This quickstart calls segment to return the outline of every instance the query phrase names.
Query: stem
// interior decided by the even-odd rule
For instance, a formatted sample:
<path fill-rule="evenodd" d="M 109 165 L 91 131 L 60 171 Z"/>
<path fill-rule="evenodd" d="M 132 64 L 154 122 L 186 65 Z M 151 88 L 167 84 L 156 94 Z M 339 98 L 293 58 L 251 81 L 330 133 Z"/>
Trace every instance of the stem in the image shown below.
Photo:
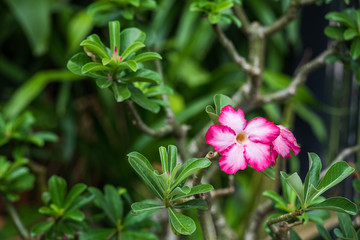
<path fill-rule="evenodd" d="M 206 201 L 208 205 L 208 209 L 206 210 L 198 210 L 198 217 L 202 228 L 204 240 L 216 240 L 217 236 L 215 226 L 211 212 L 211 193 L 207 193 L 203 195 L 204 200 Z M 195 175 L 193 181 L 193 187 L 200 184 L 202 178 L 205 171 L 205 169 L 200 169 Z M 209 160 L 213 160 L 213 159 L 217 158 L 218 154 L 216 153 L 214 154 L 211 150 L 206 156 Z"/>
<path fill-rule="evenodd" d="M 19 233 L 21 238 L 24 240 L 28 240 L 30 239 L 28 231 L 25 227 L 20 218 L 16 210 L 13 205 L 7 198 L 3 197 L 3 202 L 14 224 L 16 228 Z"/>
<path fill-rule="evenodd" d="M 275 234 L 276 238 L 277 239 L 282 240 L 286 240 L 290 239 L 289 236 L 289 230 L 292 226 L 299 225 L 299 221 L 295 221 L 295 224 L 288 224 L 287 221 L 292 220 L 297 220 L 297 216 L 303 215 L 304 211 L 303 209 L 299 209 L 299 210 L 286 214 L 280 216 L 276 218 L 274 218 L 268 221 L 267 224 L 271 231 Z M 274 226 L 277 222 L 278 224 L 279 225 L 275 226 Z"/>
<path fill-rule="evenodd" d="M 244 33 L 248 35 L 250 32 L 250 27 L 251 25 L 245 12 L 242 6 L 237 4 L 233 7 L 233 11 L 236 17 L 241 21 L 242 25 L 242 27 L 241 28 Z"/>

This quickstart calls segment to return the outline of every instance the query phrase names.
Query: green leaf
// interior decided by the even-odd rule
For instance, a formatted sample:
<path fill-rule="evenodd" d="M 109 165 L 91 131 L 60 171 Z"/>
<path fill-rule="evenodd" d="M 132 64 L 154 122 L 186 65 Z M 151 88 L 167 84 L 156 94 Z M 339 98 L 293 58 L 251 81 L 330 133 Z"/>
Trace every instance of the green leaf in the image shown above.
<path fill-rule="evenodd" d="M 129 84 L 128 87 L 131 93 L 131 99 L 137 104 L 145 109 L 146 109 L 152 112 L 157 113 L 160 111 L 160 106 L 150 101 L 143 92 L 139 89 Z"/>
<path fill-rule="evenodd" d="M 355 29 L 356 27 L 352 19 L 345 13 L 333 12 L 329 12 L 331 13 L 326 14 L 325 18 L 329 20 L 332 20 L 340 23 L 350 28 L 354 28 Z"/>
<path fill-rule="evenodd" d="M 132 58 L 132 60 L 136 61 L 137 63 L 151 60 L 162 59 L 161 55 L 155 52 L 147 52 L 139 54 Z"/>
<path fill-rule="evenodd" d="M 179 173 L 173 185 L 172 185 L 171 189 L 173 189 L 178 186 L 178 185 L 184 181 L 191 175 L 199 170 L 203 168 L 206 168 L 211 165 L 211 161 L 209 159 L 205 158 L 194 158 L 187 160 L 183 165 L 179 171 Z"/>
<path fill-rule="evenodd" d="M 311 185 L 315 186 L 314 187 L 318 185 L 320 176 L 321 166 L 321 161 L 319 157 L 319 156 L 314 153 L 308 153 L 309 163 L 309 170 L 306 176 L 304 185 L 305 203 L 309 202 L 308 201 L 308 198 L 310 194 Z"/>
<path fill-rule="evenodd" d="M 128 28 L 124 30 L 123 30 L 120 35 L 121 43 L 119 52 L 123 53 L 125 50 L 126 49 L 135 42 L 137 41 L 140 42 L 144 42 L 146 35 L 140 30 L 136 28 Z"/>
<path fill-rule="evenodd" d="M 38 223 L 32 227 L 30 234 L 33 238 L 34 237 L 49 230 L 55 223 L 55 220 L 51 219 L 50 220 L 43 222 Z"/>
<path fill-rule="evenodd" d="M 126 49 L 124 51 L 121 55 L 123 59 L 127 59 L 130 55 L 141 49 L 145 47 L 145 45 L 141 42 L 135 42 L 132 44 Z"/>
<path fill-rule="evenodd" d="M 346 238 L 353 239 L 357 239 L 356 233 L 352 224 L 352 221 L 349 215 L 347 214 L 337 212 L 336 214 L 338 218 L 339 222 L 339 225 L 341 229 L 343 234 Z"/>
<path fill-rule="evenodd" d="M 64 204 L 64 208 L 65 210 L 68 209 L 78 196 L 86 190 L 87 186 L 85 184 L 79 183 L 72 187 L 67 196 Z"/>
<path fill-rule="evenodd" d="M 171 174 L 175 168 L 177 164 L 177 147 L 174 145 L 169 145 L 168 148 L 169 167 L 169 173 Z"/>
<path fill-rule="evenodd" d="M 218 12 L 224 11 L 224 10 L 232 8 L 234 4 L 232 1 L 220 1 L 222 2 L 218 2 L 216 5 L 215 11 Z"/>
<path fill-rule="evenodd" d="M 273 191 L 268 190 L 263 192 L 262 195 L 269 198 L 275 203 L 276 207 L 282 209 L 286 211 L 288 210 L 287 205 L 288 205 L 279 194 Z"/>
<path fill-rule="evenodd" d="M 345 30 L 344 35 L 344 39 L 346 40 L 350 40 L 354 38 L 354 37 L 359 35 L 359 34 L 355 29 L 349 28 Z"/>
<path fill-rule="evenodd" d="M 49 190 L 52 202 L 53 203 L 60 208 L 64 206 L 64 202 L 67 189 L 67 185 L 65 180 L 62 178 L 55 175 L 49 179 L 48 186 L 49 184 Z"/>
<path fill-rule="evenodd" d="M 174 210 L 170 208 L 168 208 L 169 216 L 169 218 L 173 231 L 176 233 L 174 234 L 191 235 L 196 229 L 196 227 L 195 222 L 191 218 L 181 214 Z"/>
<path fill-rule="evenodd" d="M 79 240 L 93 240 L 108 239 L 109 237 L 110 236 L 116 233 L 116 229 L 104 228 L 99 228 L 95 229 L 88 229 L 80 235 L 80 236 Z"/>
<path fill-rule="evenodd" d="M 360 38 L 356 38 L 356 39 L 352 41 L 350 48 L 350 52 L 353 60 L 355 60 L 359 58 L 360 54 Z"/>
<path fill-rule="evenodd" d="M 123 202 L 121 199 L 120 195 L 119 195 L 117 190 L 114 186 L 110 185 L 105 185 L 104 190 L 104 192 L 105 198 L 108 204 L 108 206 L 114 219 L 116 219 L 116 222 L 121 221 L 123 216 Z"/>
<path fill-rule="evenodd" d="M 94 187 L 91 187 L 87 190 L 95 196 L 95 200 L 97 200 L 100 206 L 100 208 L 102 208 L 106 215 L 110 220 L 113 225 L 113 226 L 117 226 L 117 220 L 114 215 L 112 211 L 112 209 L 109 205 L 108 201 L 107 200 L 100 190 Z"/>
<path fill-rule="evenodd" d="M 145 157 L 140 154 L 136 153 L 129 153 L 128 156 L 128 160 L 133 169 L 134 169 L 143 180 L 149 189 L 159 198 L 163 200 L 164 196 L 162 188 L 155 174 L 154 175 L 154 171 L 149 162 Z"/>
<path fill-rule="evenodd" d="M 326 199 L 326 200 L 322 202 L 308 207 L 307 210 L 318 209 L 323 209 L 335 211 L 350 214 L 352 215 L 356 215 L 358 211 L 357 206 L 349 200 L 345 198 L 341 197 L 334 197 L 332 198 Z"/>
<path fill-rule="evenodd" d="M 87 36 L 93 27 L 93 14 L 83 11 L 79 11 L 76 15 L 72 17 L 71 21 L 67 24 L 67 32 L 66 32 L 68 44 L 68 52 L 72 53 L 78 49 L 79 47 L 80 42 Z"/>
<path fill-rule="evenodd" d="M 195 186 L 191 188 L 190 192 L 187 193 L 182 195 L 175 196 L 172 200 L 174 201 L 178 199 L 183 198 L 189 197 L 194 195 L 197 194 L 205 193 L 213 190 L 215 188 L 212 185 L 208 184 L 201 184 L 196 186 Z"/>
<path fill-rule="evenodd" d="M 298 174 L 299 173 L 293 173 L 292 175 L 288 176 L 285 172 L 281 172 L 281 175 L 282 177 L 289 186 L 293 189 L 297 196 L 303 207 L 304 203 L 304 188 L 301 180 Z"/>
<path fill-rule="evenodd" d="M 184 195 L 188 194 L 191 190 L 191 188 L 187 186 L 182 186 L 184 187 L 177 187 L 170 192 L 169 197 L 169 198 L 173 198 L 173 196 L 180 195 Z"/>
<path fill-rule="evenodd" d="M 90 58 L 84 53 L 77 53 L 69 60 L 67 64 L 67 68 L 73 73 L 77 75 L 82 75 L 82 67 L 86 64 L 90 62 Z"/>
<path fill-rule="evenodd" d="M 74 210 L 72 211 L 66 212 L 63 217 L 64 218 L 70 219 L 75 221 L 79 222 L 83 221 L 85 217 L 84 213 L 79 210 Z"/>
<path fill-rule="evenodd" d="M 214 102 L 216 111 L 216 115 L 220 115 L 222 108 L 228 105 L 229 105 L 233 106 L 233 102 L 230 97 L 229 97 L 225 95 L 220 94 L 216 94 L 214 97 Z"/>
<path fill-rule="evenodd" d="M 106 88 L 110 87 L 113 83 L 113 81 L 111 80 L 109 80 L 105 78 L 98 78 L 100 79 L 96 79 L 96 84 L 98 87 L 103 89 Z"/>
<path fill-rule="evenodd" d="M 142 213 L 150 211 L 154 212 L 159 210 L 165 208 L 165 207 L 166 206 L 155 203 L 154 202 L 150 203 L 144 201 L 142 202 L 138 202 L 134 203 L 131 205 L 132 213 L 137 215 L 138 214 L 142 214 Z"/>
<path fill-rule="evenodd" d="M 167 151 L 165 147 L 161 146 L 159 149 L 160 156 L 162 168 L 163 173 L 165 173 L 169 174 L 170 169 L 169 168 L 169 163 Z"/>
<path fill-rule="evenodd" d="M 94 54 L 100 57 L 101 58 L 108 58 L 109 56 L 104 47 L 99 43 L 95 41 L 91 40 L 90 41 L 88 36 L 88 38 L 80 43 L 80 47 L 81 46 L 87 49 L 85 50 L 88 51 L 89 51 Z"/>
<path fill-rule="evenodd" d="M 325 34 L 329 37 L 335 39 L 343 39 L 344 32 L 342 28 L 335 26 L 327 26 L 324 31 Z"/>
<path fill-rule="evenodd" d="M 161 77 L 157 72 L 147 69 L 141 69 L 137 71 L 136 72 L 127 74 L 123 79 L 124 81 L 139 82 L 148 82 L 152 83 L 159 84 L 162 82 L 162 78 Z"/>
<path fill-rule="evenodd" d="M 136 231 L 126 230 L 128 231 L 124 231 L 121 235 L 122 239 L 127 240 L 137 239 L 146 240 L 158 240 L 158 237 L 154 234 L 150 232 L 140 231 Z"/>
<path fill-rule="evenodd" d="M 201 199 L 191 199 L 193 200 L 189 200 L 189 201 L 177 204 L 176 204 L 172 207 L 179 209 L 189 209 L 194 208 L 204 210 L 208 209 L 208 206 L 205 200 Z"/>
<path fill-rule="evenodd" d="M 50 2 L 42 0 L 7 0 L 5 1 L 9 6 L 20 25 L 23 29 L 27 38 L 31 45 L 34 55 L 39 56 L 43 54 L 47 51 L 49 39 L 50 39 L 51 13 L 51 6 Z"/>
<path fill-rule="evenodd" d="M 210 23 L 212 24 L 216 24 L 220 21 L 221 17 L 221 14 L 219 13 L 209 13 L 208 18 Z"/>
<path fill-rule="evenodd" d="M 275 177 L 275 172 L 273 168 L 274 167 L 269 166 L 269 167 L 262 171 L 263 174 L 272 180 L 275 180 L 276 176 Z"/>
<path fill-rule="evenodd" d="M 219 116 L 216 114 L 214 108 L 212 106 L 208 105 L 209 106 L 206 106 L 205 110 L 208 115 L 214 124 L 220 124 L 219 120 L 218 119 Z"/>
<path fill-rule="evenodd" d="M 326 173 L 324 177 L 316 188 L 317 191 L 313 190 L 310 193 L 310 195 L 308 199 L 310 201 L 314 198 L 320 195 L 332 187 L 339 183 L 351 174 L 354 170 L 354 169 L 349 166 L 346 162 L 338 162 L 334 164 L 333 164 Z"/>
<path fill-rule="evenodd" d="M 120 35 L 120 22 L 118 21 L 110 21 L 109 24 L 110 43 L 110 47 L 111 53 L 112 55 L 115 51 L 115 47 L 116 47 L 119 54 L 121 44 Z"/>
<path fill-rule="evenodd" d="M 89 73 L 87 72 L 100 71 L 111 71 L 111 68 L 107 66 L 102 65 L 101 63 L 95 62 L 89 62 L 82 66 L 81 71 L 82 74 Z"/>
<path fill-rule="evenodd" d="M 114 94 L 115 99 L 117 102 L 121 102 L 131 97 L 131 93 L 126 84 L 116 83 L 114 83 L 110 86 L 112 86 L 112 90 Z"/>

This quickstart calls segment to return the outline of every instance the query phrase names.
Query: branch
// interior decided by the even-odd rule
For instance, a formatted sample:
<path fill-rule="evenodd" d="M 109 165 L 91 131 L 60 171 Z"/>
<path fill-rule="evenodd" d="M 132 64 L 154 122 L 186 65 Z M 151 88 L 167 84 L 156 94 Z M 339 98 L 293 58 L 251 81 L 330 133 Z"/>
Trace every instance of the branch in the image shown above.
<path fill-rule="evenodd" d="M 234 193 L 235 188 L 234 185 L 234 175 L 229 175 L 228 178 L 229 182 L 229 186 L 226 188 L 214 190 L 211 193 L 211 197 L 213 198 L 217 198 L 222 196 L 227 195 Z"/>
<path fill-rule="evenodd" d="M 251 218 L 250 217 L 250 222 L 247 229 L 245 233 L 244 240 L 250 240 L 257 239 L 258 228 L 262 226 L 261 223 L 265 216 L 272 210 L 273 210 L 273 205 L 271 201 L 272 200 L 267 200 L 258 206 L 256 210 L 253 214 Z"/>
<path fill-rule="evenodd" d="M 327 57 L 335 53 L 337 46 L 339 42 L 337 41 L 328 49 L 319 54 L 316 58 L 300 67 L 298 71 L 293 78 L 292 82 L 290 83 L 288 87 L 282 90 L 266 95 L 262 96 L 256 104 L 259 105 L 270 103 L 283 101 L 296 94 L 297 90 L 301 86 L 305 83 L 307 78 L 310 73 L 325 65 L 325 61 Z"/>
<path fill-rule="evenodd" d="M 287 221 L 292 220 L 297 220 L 297 216 L 299 216 L 303 214 L 305 210 L 300 209 L 299 210 L 286 214 L 280 216 L 276 218 L 274 218 L 268 221 L 267 224 L 271 231 L 276 235 L 277 239 L 290 239 L 288 230 L 293 226 L 298 225 L 303 222 L 297 221 L 296 221 L 292 224 L 288 224 Z M 277 222 L 278 224 L 279 225 L 275 226 L 274 226 Z"/>
<path fill-rule="evenodd" d="M 229 39 L 227 37 L 222 30 L 217 24 L 213 24 L 212 27 L 222 45 L 223 45 L 228 52 L 235 63 L 240 66 L 243 70 L 251 75 L 253 75 L 258 76 L 261 72 L 259 68 L 251 65 L 252 64 L 249 64 L 245 58 L 239 55 L 232 41 Z"/>
<path fill-rule="evenodd" d="M 251 25 L 245 12 L 241 5 L 236 4 L 233 8 L 233 11 L 236 17 L 241 21 L 242 25 L 241 29 L 242 29 L 245 34 L 249 35 L 251 31 L 250 32 Z"/>
<path fill-rule="evenodd" d="M 268 37 L 279 31 L 283 29 L 294 20 L 297 16 L 301 6 L 297 1 L 291 1 L 291 2 L 288 7 L 284 14 L 278 19 L 270 25 L 265 27 L 264 28 L 264 33 L 266 37 Z"/>
<path fill-rule="evenodd" d="M 28 240 L 30 239 L 29 234 L 27 230 L 23 224 L 16 210 L 13 205 L 7 198 L 3 197 L 3 201 L 6 208 L 16 228 L 20 235 L 23 240 Z"/>
<path fill-rule="evenodd" d="M 360 145 L 355 145 L 357 146 L 350 147 L 342 150 L 337 156 L 334 160 L 329 167 L 322 171 L 321 170 L 320 177 L 321 178 L 323 178 L 324 177 L 326 173 L 329 169 L 334 163 L 342 161 L 349 156 L 359 151 L 360 151 Z"/>
<path fill-rule="evenodd" d="M 134 124 L 141 130 L 146 134 L 152 137 L 162 137 L 168 134 L 173 131 L 172 127 L 169 125 L 164 126 L 163 128 L 157 129 L 156 130 L 151 128 L 145 124 L 142 120 L 135 107 L 133 102 L 129 100 L 126 102 L 130 110 L 130 112 L 134 119 Z"/>

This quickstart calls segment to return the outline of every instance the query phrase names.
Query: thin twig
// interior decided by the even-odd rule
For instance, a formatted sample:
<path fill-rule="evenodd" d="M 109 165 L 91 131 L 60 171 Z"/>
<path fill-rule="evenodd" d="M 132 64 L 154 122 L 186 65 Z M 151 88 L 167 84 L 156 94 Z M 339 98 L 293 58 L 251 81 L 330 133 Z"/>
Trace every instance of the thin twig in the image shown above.
<path fill-rule="evenodd" d="M 337 156 L 331 164 L 332 165 L 337 162 L 343 161 L 346 158 L 352 154 L 353 154 L 360 151 L 360 145 L 356 145 L 342 150 Z M 324 170 L 322 170 L 320 174 L 320 178 L 323 178 L 331 166 L 330 166 Z"/>
<path fill-rule="evenodd" d="M 273 205 L 271 200 L 266 200 L 266 201 L 259 205 L 255 211 L 250 219 L 250 222 L 247 229 L 245 233 L 244 240 L 252 240 L 257 239 L 258 229 L 262 226 L 261 223 L 264 218 L 268 213 L 274 209 Z"/>
<path fill-rule="evenodd" d="M 229 186 L 226 188 L 214 190 L 211 192 L 211 196 L 213 199 L 216 198 L 226 195 L 230 195 L 230 194 L 234 193 L 235 188 L 234 185 L 234 175 L 230 175 L 228 176 Z"/>
<path fill-rule="evenodd" d="M 237 4 L 233 7 L 233 11 L 236 17 L 241 21 L 242 25 L 241 29 L 246 35 L 250 34 L 251 25 L 245 12 L 242 6 Z"/>
<path fill-rule="evenodd" d="M 275 33 L 283 29 L 289 24 L 297 17 L 299 10 L 301 6 L 300 4 L 293 0 L 289 5 L 289 6 L 283 15 L 269 26 L 264 27 L 264 33 L 266 37 L 269 37 Z"/>
<path fill-rule="evenodd" d="M 268 103 L 279 102 L 284 100 L 292 96 L 297 92 L 298 88 L 304 84 L 306 80 L 308 75 L 312 72 L 325 65 L 326 58 L 335 53 L 337 44 L 340 42 L 336 42 L 329 48 L 324 51 L 311 61 L 307 63 L 300 67 L 289 86 L 282 90 L 266 95 L 262 96 L 257 103 L 257 105 L 262 105 Z"/>
<path fill-rule="evenodd" d="M 3 197 L 3 202 L 14 224 L 16 228 L 20 235 L 20 237 L 24 240 L 28 240 L 30 239 L 28 231 L 25 227 L 18 214 L 12 203 L 5 197 Z"/>
<path fill-rule="evenodd" d="M 143 122 L 132 101 L 128 100 L 126 102 L 130 110 L 130 112 L 134 119 L 134 124 L 141 130 L 146 134 L 152 137 L 162 137 L 168 134 L 172 131 L 172 127 L 169 125 L 165 125 L 164 127 L 157 129 L 153 129 L 148 126 Z"/>
<path fill-rule="evenodd" d="M 261 73 L 259 68 L 256 67 L 247 62 L 247 60 L 243 57 L 239 55 L 232 41 L 229 39 L 227 37 L 220 27 L 216 24 L 213 24 L 212 27 L 218 38 L 221 43 L 225 48 L 230 55 L 234 62 L 240 66 L 244 71 L 252 75 L 258 75 Z"/>
<path fill-rule="evenodd" d="M 280 239 L 285 240 L 289 239 L 289 232 L 288 232 L 292 225 L 292 224 L 288 225 L 287 221 L 292 220 L 297 220 L 297 217 L 303 214 L 305 212 L 301 209 L 300 209 L 293 212 L 282 215 L 276 218 L 274 218 L 268 221 L 267 224 L 271 231 L 275 234 L 277 239 Z M 296 222 L 297 226 L 299 221 L 294 221 Z M 277 227 L 273 224 L 275 224 L 278 223 Z"/>

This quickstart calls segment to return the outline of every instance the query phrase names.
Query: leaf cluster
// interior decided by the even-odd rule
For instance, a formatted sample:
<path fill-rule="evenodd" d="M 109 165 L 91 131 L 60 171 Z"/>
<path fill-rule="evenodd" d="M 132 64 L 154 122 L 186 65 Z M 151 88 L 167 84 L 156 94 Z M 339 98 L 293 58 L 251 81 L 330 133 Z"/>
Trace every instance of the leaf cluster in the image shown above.
<path fill-rule="evenodd" d="M 192 11 L 205 13 L 211 24 L 216 24 L 220 22 L 220 21 L 225 23 L 228 24 L 234 23 L 237 27 L 241 28 L 241 22 L 230 10 L 234 5 L 235 4 L 241 4 L 241 1 L 237 0 L 217 0 L 213 1 L 207 0 L 197 0 L 191 4 L 190 9 Z"/>
<path fill-rule="evenodd" d="M 145 68 L 142 63 L 151 60 L 161 59 L 160 54 L 153 52 L 145 52 L 138 54 L 136 53 L 145 47 L 144 41 L 146 36 L 144 32 L 136 28 L 128 28 L 120 32 L 120 23 L 116 21 L 109 22 L 110 44 L 110 48 L 106 46 L 96 34 L 92 34 L 79 44 L 84 48 L 85 53 L 78 53 L 69 60 L 67 66 L 70 71 L 78 75 L 85 76 L 96 79 L 97 86 L 101 88 L 111 88 L 117 102 L 122 102 L 128 99 L 132 99 L 135 103 L 148 110 L 157 113 L 160 109 L 160 105 L 166 105 L 166 103 L 159 99 L 149 99 L 164 93 L 172 93 L 170 88 L 158 85 L 162 82 L 160 75 L 155 71 Z"/>
<path fill-rule="evenodd" d="M 196 225 L 192 219 L 176 211 L 175 209 L 188 209 L 192 208 L 203 209 L 207 209 L 207 204 L 203 199 L 197 198 L 189 198 L 195 195 L 208 192 L 214 189 L 210 184 L 203 184 L 195 186 L 191 188 L 185 185 L 186 180 L 193 174 L 200 170 L 208 167 L 212 163 L 206 158 L 193 158 L 188 160 L 183 164 L 177 163 L 177 150 L 176 146 L 170 145 L 167 151 L 165 147 L 159 147 L 162 169 L 162 173 L 155 171 L 151 165 L 148 159 L 139 153 L 133 152 L 128 154 L 129 163 L 142 179 L 146 185 L 163 204 L 147 200 L 141 202 L 133 203 L 131 206 L 133 214 L 141 214 L 149 211 L 153 212 L 162 209 L 167 208 L 172 229 L 175 234 L 190 235 L 195 231 Z"/>
<path fill-rule="evenodd" d="M 35 179 L 34 175 L 30 173 L 29 168 L 25 165 L 28 163 L 28 159 L 16 155 L 14 162 L 8 161 L 5 156 L 0 156 L 0 194 L 5 197 L 11 201 L 15 201 L 19 199 L 18 193 L 28 190 L 32 189 Z"/>

